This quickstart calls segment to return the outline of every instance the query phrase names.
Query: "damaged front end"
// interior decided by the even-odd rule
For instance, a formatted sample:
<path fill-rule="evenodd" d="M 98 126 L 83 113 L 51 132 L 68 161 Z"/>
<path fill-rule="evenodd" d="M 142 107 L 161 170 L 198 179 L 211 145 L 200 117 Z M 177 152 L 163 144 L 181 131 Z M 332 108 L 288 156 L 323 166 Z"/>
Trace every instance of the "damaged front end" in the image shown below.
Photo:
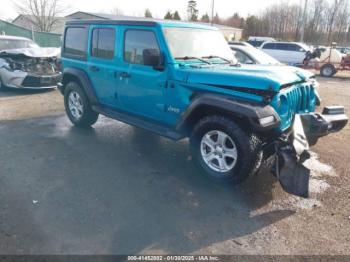
<path fill-rule="evenodd" d="M 61 75 L 58 56 L 54 53 L 50 54 L 46 52 L 40 56 L 40 51 L 35 53 L 22 50 L 13 50 L 5 51 L 0 53 L 0 77 L 3 85 L 12 88 L 25 88 L 36 89 L 55 88 L 61 80 Z"/>
<path fill-rule="evenodd" d="M 273 172 L 278 179 L 283 189 L 287 192 L 291 194 L 306 198 L 309 196 L 309 186 L 310 170 L 302 164 L 310 157 L 309 149 L 309 145 L 314 145 L 320 137 L 324 136 L 330 133 L 338 132 L 345 127 L 348 121 L 348 117 L 346 116 L 344 107 L 336 106 L 338 107 L 327 107 L 324 109 L 322 114 L 317 113 L 299 114 L 296 115 L 294 121 L 293 129 L 290 135 L 283 135 L 273 142 L 273 146 L 275 151 L 275 164 L 273 170 Z"/>

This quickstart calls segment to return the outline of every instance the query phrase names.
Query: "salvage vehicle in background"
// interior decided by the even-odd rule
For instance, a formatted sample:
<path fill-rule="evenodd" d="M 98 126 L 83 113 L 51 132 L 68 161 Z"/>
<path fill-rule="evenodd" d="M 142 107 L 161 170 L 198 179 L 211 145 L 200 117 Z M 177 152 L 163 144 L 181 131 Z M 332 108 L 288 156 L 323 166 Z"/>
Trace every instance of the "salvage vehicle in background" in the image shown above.
<path fill-rule="evenodd" d="M 247 42 L 253 46 L 257 48 L 261 47 L 262 44 L 266 42 L 270 42 L 277 41 L 274 38 L 270 37 L 251 36 L 249 37 Z"/>
<path fill-rule="evenodd" d="M 59 64 L 60 48 L 43 48 L 39 46 L 31 40 L 26 38 L 10 36 L 0 36 L 0 90 L 7 88 L 45 89 L 49 89 L 56 88 L 61 79 L 61 74 Z"/>
<path fill-rule="evenodd" d="M 336 47 L 337 50 L 343 54 L 347 54 L 346 55 L 350 53 L 350 47 Z"/>
<path fill-rule="evenodd" d="M 241 41 L 230 41 L 227 43 L 231 46 L 241 46 L 250 47 L 254 48 L 255 47 L 247 42 Z"/>
<path fill-rule="evenodd" d="M 302 64 L 307 52 L 312 50 L 308 47 L 308 46 L 302 43 L 294 42 L 266 42 L 261 45 L 260 49 L 269 55 L 273 57 L 279 61 L 286 64 L 291 65 L 297 66 Z"/>
<path fill-rule="evenodd" d="M 275 59 L 264 52 L 256 48 L 252 47 L 243 46 L 231 45 L 230 43 L 230 47 L 233 52 L 235 57 L 239 63 L 244 64 L 250 64 L 271 65 L 282 65 L 280 62 Z"/>
<path fill-rule="evenodd" d="M 77 20 L 67 22 L 63 39 L 62 55 L 63 79 L 59 88 L 64 97 L 64 103 L 67 116 L 74 125 L 82 127 L 89 127 L 97 122 L 99 114 L 142 128 L 171 139 L 177 140 L 189 137 L 193 159 L 203 173 L 215 180 L 230 182 L 234 184 L 240 183 L 259 170 L 264 157 L 273 156 L 274 162 L 273 172 L 287 192 L 304 197 L 308 196 L 310 170 L 303 166 L 303 162 L 310 156 L 308 152 L 309 145 L 315 145 L 319 137 L 339 131 L 346 125 L 348 120 L 343 107 L 326 107 L 322 114 L 313 112 L 320 101 L 317 92 L 317 83 L 313 74 L 300 68 L 280 66 L 245 65 L 234 62 L 233 53 L 219 29 L 205 25 L 165 21 L 135 19 L 131 20 Z"/>
<path fill-rule="evenodd" d="M 306 69 L 314 69 L 320 71 L 321 76 L 327 77 L 331 77 L 339 71 L 350 71 L 350 53 L 344 54 L 339 51 L 336 47 L 336 42 L 331 47 L 327 47 L 317 48 L 312 52 L 307 52 L 305 59 L 304 59 L 302 67 Z"/>

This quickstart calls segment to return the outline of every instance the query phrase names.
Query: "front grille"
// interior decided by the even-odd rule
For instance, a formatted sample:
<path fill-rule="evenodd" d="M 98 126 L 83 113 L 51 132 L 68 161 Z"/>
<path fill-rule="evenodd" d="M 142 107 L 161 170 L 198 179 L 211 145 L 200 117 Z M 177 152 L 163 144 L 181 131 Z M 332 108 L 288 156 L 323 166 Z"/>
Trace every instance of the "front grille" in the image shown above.
<path fill-rule="evenodd" d="M 287 101 L 285 102 L 287 103 L 284 108 L 280 114 L 282 122 L 281 124 L 281 128 L 284 129 L 288 128 L 292 123 L 294 119 L 295 114 L 299 114 L 311 112 L 315 111 L 315 94 L 312 86 L 306 83 L 295 85 L 285 89 L 286 90 L 281 90 L 281 96 L 285 97 Z"/>
<path fill-rule="evenodd" d="M 291 87 L 286 93 L 287 99 L 289 103 L 289 107 L 291 112 L 298 113 L 303 113 L 308 112 L 312 109 L 311 105 L 311 101 L 314 96 L 313 92 L 313 88 L 309 85 L 303 84 L 293 87 Z"/>

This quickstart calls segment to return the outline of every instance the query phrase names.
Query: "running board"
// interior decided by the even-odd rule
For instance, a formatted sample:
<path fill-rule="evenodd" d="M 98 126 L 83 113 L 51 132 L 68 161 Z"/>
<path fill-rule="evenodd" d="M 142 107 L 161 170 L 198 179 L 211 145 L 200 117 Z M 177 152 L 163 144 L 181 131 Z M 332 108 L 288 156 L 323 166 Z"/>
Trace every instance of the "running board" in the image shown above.
<path fill-rule="evenodd" d="M 104 115 L 110 118 L 120 121 L 124 123 L 144 129 L 157 134 L 173 140 L 179 140 L 185 137 L 182 134 L 175 131 L 170 128 L 164 126 L 157 123 L 141 119 L 138 117 L 118 111 L 106 107 L 98 106 L 92 106 L 92 109 L 100 114 Z"/>

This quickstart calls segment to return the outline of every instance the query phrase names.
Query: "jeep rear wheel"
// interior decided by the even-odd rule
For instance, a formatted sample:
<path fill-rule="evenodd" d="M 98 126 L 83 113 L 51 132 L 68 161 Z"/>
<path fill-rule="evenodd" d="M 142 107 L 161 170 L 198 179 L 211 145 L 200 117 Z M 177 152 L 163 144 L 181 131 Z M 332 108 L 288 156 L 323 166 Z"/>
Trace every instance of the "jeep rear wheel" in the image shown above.
<path fill-rule="evenodd" d="M 99 114 L 93 111 L 91 107 L 90 103 L 86 95 L 80 86 L 80 85 L 75 82 L 70 82 L 65 86 L 64 99 L 65 108 L 67 115 L 72 123 L 77 126 L 84 127 L 89 127 L 97 121 Z"/>
<path fill-rule="evenodd" d="M 198 122 L 194 128 L 190 139 L 190 143 L 192 155 L 197 164 L 204 174 L 218 181 L 225 181 L 237 184 L 244 181 L 250 174 L 254 174 L 258 169 L 262 160 L 261 143 L 257 136 L 253 134 L 247 134 L 236 124 L 228 118 L 219 116 L 208 116 Z"/>

